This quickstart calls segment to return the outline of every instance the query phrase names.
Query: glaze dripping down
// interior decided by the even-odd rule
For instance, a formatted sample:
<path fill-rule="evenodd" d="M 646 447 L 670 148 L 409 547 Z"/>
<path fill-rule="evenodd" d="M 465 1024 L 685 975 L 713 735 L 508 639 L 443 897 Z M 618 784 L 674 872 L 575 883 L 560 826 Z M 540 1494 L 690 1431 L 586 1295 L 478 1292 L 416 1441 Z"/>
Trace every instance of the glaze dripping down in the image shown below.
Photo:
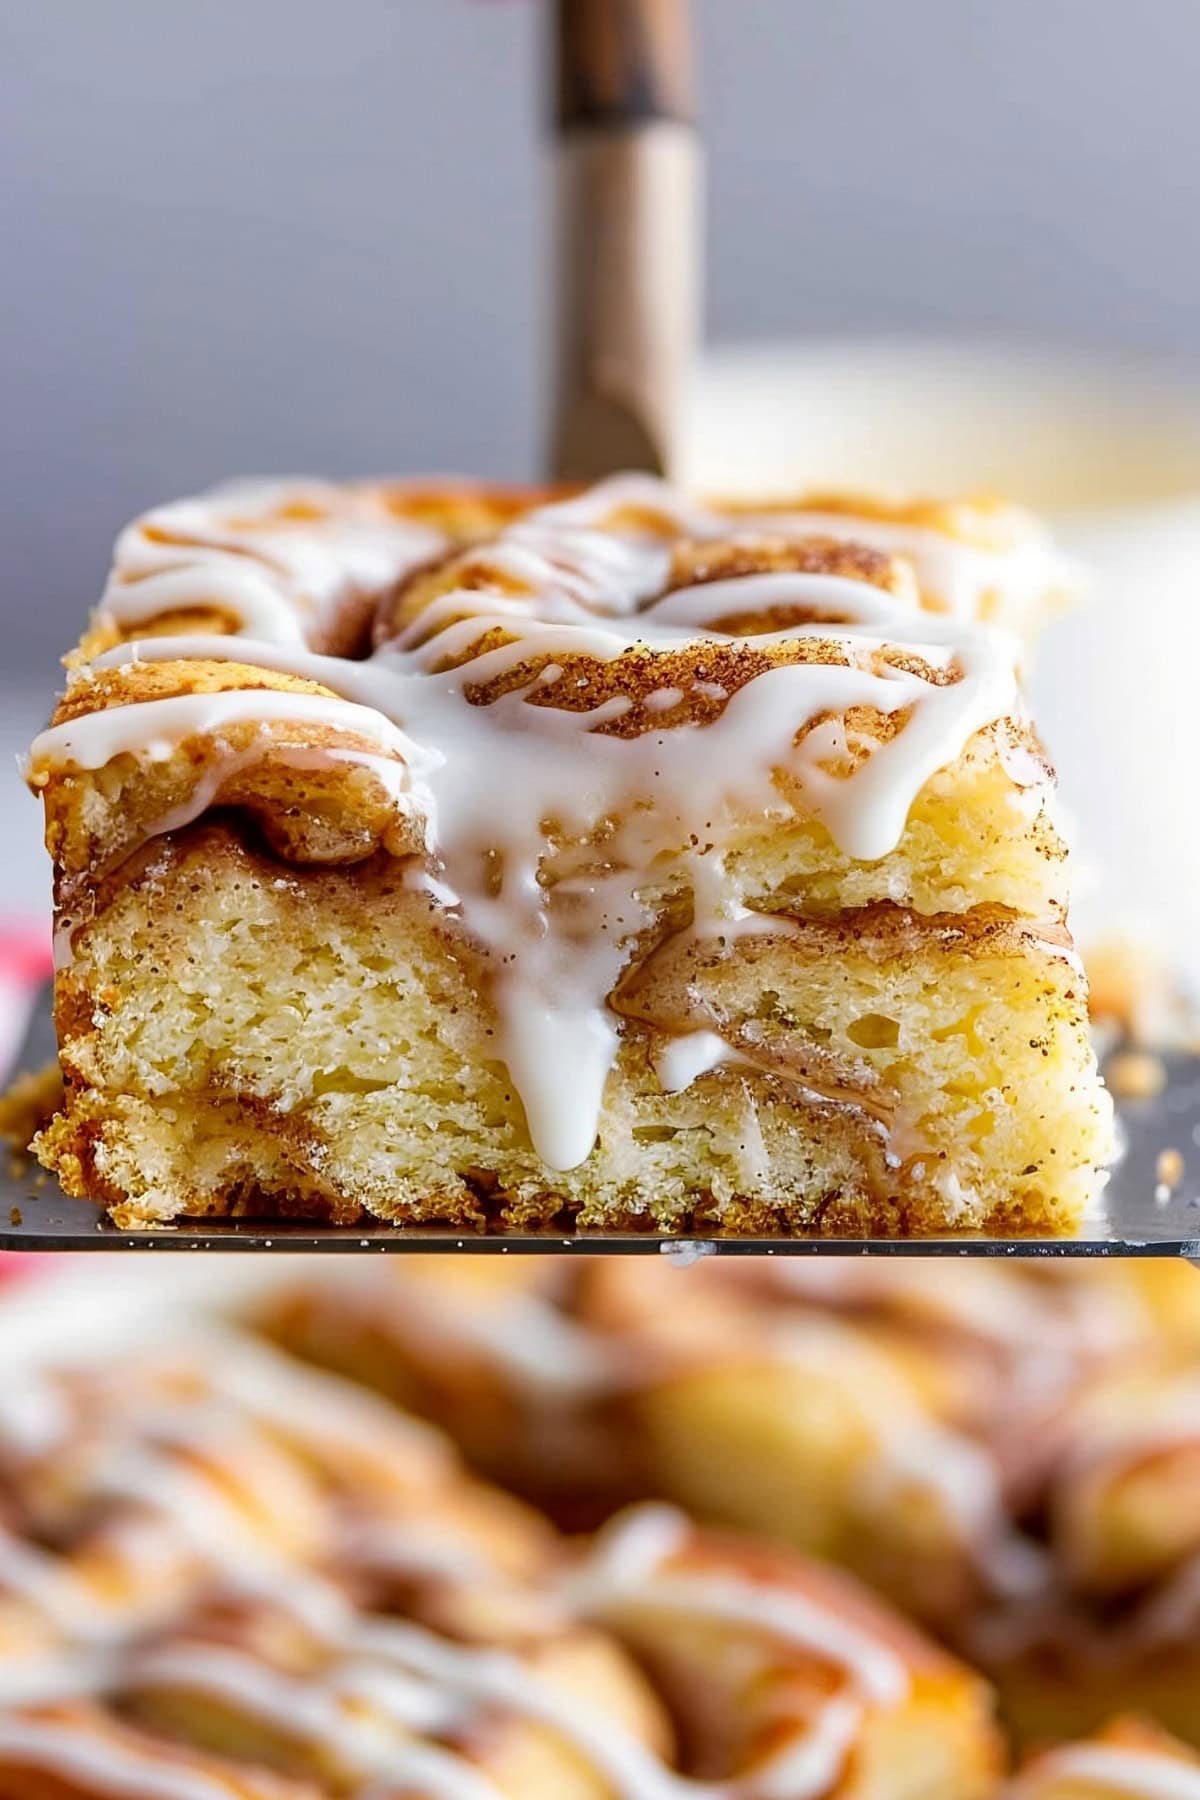
<path fill-rule="evenodd" d="M 302 491 L 295 533 L 213 523 L 220 499 L 171 509 L 155 529 L 130 527 L 100 616 L 129 629 L 166 607 L 218 603 L 237 629 L 119 643 L 78 675 L 75 692 L 151 663 L 232 665 L 247 670 L 247 685 L 75 710 L 34 742 L 29 771 L 101 769 L 124 755 L 150 765 L 197 741 L 207 746 L 208 785 L 156 825 L 168 831 L 205 808 L 232 762 L 231 730 L 257 725 L 264 752 L 283 726 L 319 728 L 327 755 L 373 766 L 399 814 L 418 823 L 436 891 L 480 951 L 497 1023 L 497 1051 L 522 1102 L 534 1150 L 551 1171 L 584 1162 L 596 1140 L 605 1088 L 621 1044 L 621 1021 L 608 1002 L 628 960 L 654 936 L 667 904 L 690 915 L 693 934 L 721 935 L 747 914 L 721 851 L 742 825 L 816 820 L 845 857 L 870 864 L 895 850 L 920 790 L 984 729 L 1023 717 L 1015 639 L 972 620 L 991 584 L 1033 578 L 1024 561 L 907 524 L 804 511 L 732 515 L 696 505 L 649 478 L 624 477 L 522 516 L 451 565 L 443 586 L 407 618 L 380 607 L 397 628 L 363 661 L 320 653 L 330 609 L 348 586 L 384 593 L 430 552 L 430 529 L 374 513 L 364 499 L 341 510 L 328 541 L 302 515 L 321 499 Z M 671 586 L 672 547 L 764 531 L 792 540 L 864 541 L 910 562 L 907 582 L 789 568 Z M 727 1060 L 719 1044 L 668 1058 L 665 1085 Z M 252 686 L 254 670 L 317 685 L 305 691 Z M 1038 766 L 1012 781 L 1040 801 L 1046 778 Z M 921 610 L 916 591 L 933 581 L 940 611 Z"/>

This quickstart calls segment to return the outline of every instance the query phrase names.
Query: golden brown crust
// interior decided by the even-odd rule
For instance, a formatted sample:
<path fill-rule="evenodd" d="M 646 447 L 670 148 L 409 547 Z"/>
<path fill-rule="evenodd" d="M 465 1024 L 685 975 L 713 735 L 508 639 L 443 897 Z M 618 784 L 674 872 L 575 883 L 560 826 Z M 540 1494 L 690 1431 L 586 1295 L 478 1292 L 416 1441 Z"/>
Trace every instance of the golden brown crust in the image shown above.
<path fill-rule="evenodd" d="M 468 541 L 496 531 L 526 510 L 568 497 L 577 490 L 564 484 L 524 485 L 449 480 L 368 482 L 349 485 L 344 492 L 377 506 L 383 515 L 442 533 L 452 542 Z M 167 636 L 237 633 L 240 624 L 234 615 L 216 604 L 169 609 L 135 624 L 123 625 L 101 609 L 94 615 L 79 645 L 65 660 L 69 668 L 81 667 L 124 642 Z M 374 593 L 348 595 L 328 620 L 313 629 L 311 648 L 332 656 L 360 656 L 368 647 L 379 597 Z M 266 512 L 257 509 L 252 519 L 227 518 L 226 525 L 235 530 L 242 526 L 282 528 L 319 523 L 326 515 L 320 506 L 295 498 Z M 149 526 L 146 534 L 156 542 L 187 547 L 188 537 Z"/>
<path fill-rule="evenodd" d="M 615 699 L 631 703 L 618 717 L 596 724 L 596 733 L 625 739 L 688 725 L 708 725 L 723 714 L 731 697 L 768 670 L 804 664 L 849 667 L 850 659 L 844 647 L 831 639 L 805 638 L 770 645 L 706 643 L 673 653 L 637 646 L 610 660 L 548 652 L 525 659 L 486 683 L 469 683 L 464 692 L 471 704 L 488 705 L 507 693 L 530 689 L 527 703 L 572 712 L 590 712 Z M 874 730 L 882 736 L 899 729 L 900 714 L 884 714 L 874 709 L 857 708 L 845 715 L 852 728 Z M 938 687 L 955 678 L 914 656 L 904 659 L 910 672 Z M 478 642 L 461 660 L 504 641 L 500 633 Z M 679 697 L 669 706 L 646 706 L 651 697 L 677 692 Z M 550 666 L 562 672 L 549 681 L 536 679 Z M 886 649 L 876 656 L 880 667 L 890 659 Z M 820 714 L 803 729 L 813 730 L 825 716 Z"/>
<path fill-rule="evenodd" d="M 133 627 L 123 629 L 109 616 L 94 615 L 78 646 L 63 660 L 68 669 L 74 671 L 85 668 L 95 659 L 122 643 L 136 639 L 152 639 L 192 634 L 220 636 L 235 633 L 239 623 L 231 614 L 213 608 L 195 607 L 164 612 Z"/>
<path fill-rule="evenodd" d="M 102 772 L 32 765 L 29 782 L 44 793 L 47 844 L 58 870 L 60 905 L 69 913 L 138 847 L 164 830 L 180 828 L 195 810 L 238 807 L 255 820 L 278 855 L 297 862 L 355 862 L 386 844 L 397 855 L 413 854 L 423 843 L 420 826 L 397 811 L 394 790 L 369 760 L 401 762 L 372 736 L 358 734 L 350 722 L 334 726 L 308 719 L 274 721 L 269 729 L 253 719 L 218 726 L 187 738 L 150 764 L 130 753 L 115 755 Z M 75 679 L 58 705 L 54 722 L 60 725 L 98 712 L 185 695 L 251 692 L 337 697 L 317 682 L 240 663 L 197 660 L 126 665 Z M 99 783 L 106 802 L 98 813 L 95 803 Z"/>
<path fill-rule="evenodd" d="M 396 516 L 436 527 L 454 538 L 469 539 L 493 531 L 529 510 L 570 498 L 582 491 L 579 483 L 506 483 L 486 480 L 450 479 L 439 481 L 413 479 L 381 482 L 377 487 L 386 507 Z"/>
<path fill-rule="evenodd" d="M 863 545 L 817 535 L 800 539 L 758 533 L 751 535 L 740 534 L 723 541 L 683 540 L 673 549 L 667 591 L 758 574 L 791 572 L 825 575 L 864 582 L 918 605 L 919 597 L 911 568 L 897 559 Z M 718 619 L 714 628 L 737 633 L 744 627 Z M 781 617 L 797 622 L 805 615 L 794 609 Z M 757 630 L 783 629 L 781 625 L 756 625 Z"/>
<path fill-rule="evenodd" d="M 292 751 L 358 742 L 310 723 L 263 735 L 262 766 L 251 767 L 254 729 L 248 724 L 185 740 L 171 756 L 147 763 L 121 757 L 104 773 L 34 762 L 28 777 L 47 799 L 47 843 L 65 875 L 68 905 L 77 906 L 70 877 L 106 873 L 134 848 L 140 835 L 186 815 L 192 796 L 205 789 L 205 806 L 245 806 L 261 823 L 280 854 L 320 861 L 357 860 L 385 841 L 406 853 L 420 847 L 419 835 L 388 814 L 387 788 L 346 768 L 302 772 Z M 722 715 L 732 695 L 770 669 L 805 663 L 846 666 L 846 646 L 832 638 L 800 637 L 759 643 L 701 642 L 667 653 L 638 644 L 609 662 L 591 655 L 529 656 L 493 680 L 467 685 L 466 699 L 480 706 L 530 685 L 553 662 L 562 672 L 526 693 L 531 705 L 584 713 L 619 698 L 625 710 L 595 726 L 597 733 L 629 740 L 650 732 L 710 724 Z M 137 663 L 78 673 L 54 712 L 59 726 L 111 708 L 189 695 L 260 691 L 337 698 L 319 682 L 233 661 L 191 659 Z M 919 603 L 911 571 L 903 562 L 865 547 L 820 537 L 795 541 L 762 535 L 713 544 L 678 543 L 669 587 L 751 573 L 790 570 L 848 577 Z M 511 592 L 522 585 L 490 562 L 487 545 L 450 550 L 402 582 L 394 597 L 380 604 L 376 636 L 385 637 L 454 588 Z M 398 488 L 390 504 L 462 538 L 499 525 L 546 498 L 544 490 Z M 848 741 L 843 775 L 903 728 L 909 714 L 857 707 L 847 715 Z M 955 681 L 960 672 L 887 645 L 865 659 L 874 671 L 902 670 L 936 687 Z M 749 639 L 807 622 L 811 615 L 793 608 L 731 614 L 717 628 Z M 451 668 L 511 640 L 504 629 L 481 620 L 479 635 L 433 669 Z M 195 612 L 164 615 L 139 633 L 167 635 L 197 623 L 230 628 L 229 618 Z M 673 520 L 639 512 L 638 523 L 675 537 Z M 220 760 L 229 767 L 206 791 L 206 767 Z M 115 638 L 101 619 L 91 653 Z M 798 736 L 823 724 L 823 716 L 809 721 Z M 438 618 L 438 634 L 454 620 Z"/>
<path fill-rule="evenodd" d="M 264 691 L 323 695 L 336 699 L 332 690 L 316 682 L 280 671 L 232 661 L 190 659 L 177 661 L 137 662 L 110 669 L 92 670 L 72 682 L 56 706 L 52 722 L 57 725 L 112 708 L 190 694 L 212 694 L 236 691 Z M 35 767 L 34 780 L 45 779 Z"/>
<path fill-rule="evenodd" d="M 995 550 L 1011 548 L 1032 533 L 1033 519 L 1026 510 L 996 496 L 983 494 L 948 500 L 925 497 L 889 497 L 866 491 L 816 489 L 781 495 L 736 498 L 720 502 L 721 508 L 735 516 L 750 514 L 764 516 L 803 512 L 829 514 L 881 523 L 916 526 L 977 547 Z"/>
<path fill-rule="evenodd" d="M 863 582 L 920 606 L 920 598 L 911 567 L 901 560 L 862 545 L 820 536 L 789 538 L 767 533 L 739 533 L 723 540 L 681 540 L 672 522 L 661 518 L 650 521 L 652 533 L 672 543 L 671 560 L 661 594 L 720 580 L 740 579 L 750 575 L 789 572 L 833 576 Z M 528 591 L 522 580 L 490 557 L 487 543 L 465 549 L 454 547 L 405 578 L 379 612 L 374 632 L 376 643 L 385 643 L 414 624 L 433 602 L 457 590 L 512 595 Z M 746 613 L 712 621 L 715 630 L 747 635 L 786 628 L 811 616 L 796 606 L 778 614 L 778 623 L 766 622 L 775 615 Z"/>
<path fill-rule="evenodd" d="M 387 787 L 369 774 L 324 766 L 305 772 L 298 752 L 364 746 L 355 738 L 299 721 L 263 734 L 261 766 L 253 766 L 253 727 L 238 726 L 184 740 L 170 756 L 147 760 L 118 757 L 102 772 L 34 761 L 29 780 L 47 799 L 47 841 L 64 877 L 68 905 L 78 907 L 73 878 L 103 876 L 135 848 L 139 835 L 187 818 L 198 795 L 205 807 L 246 806 L 282 855 L 315 861 L 358 860 L 386 841 L 404 855 L 420 847 L 419 834 L 388 810 Z M 850 661 L 844 641 L 813 636 L 753 641 L 812 620 L 801 608 L 733 612 L 716 625 L 746 643 L 702 642 L 666 653 L 638 644 L 609 662 L 590 655 L 532 655 L 493 679 L 468 685 L 465 698 L 481 706 L 524 687 L 528 704 L 580 713 L 620 699 L 623 711 L 594 725 L 598 734 L 630 740 L 650 733 L 711 724 L 723 714 L 731 696 L 771 669 L 804 664 L 845 666 Z M 378 601 L 377 638 L 385 638 L 454 588 L 512 593 L 522 586 L 479 540 L 537 506 L 575 491 L 453 483 L 375 483 L 345 490 L 398 517 L 444 531 L 451 546 Z M 912 569 L 900 558 L 828 536 L 796 539 L 760 532 L 707 543 L 678 539 L 678 521 L 653 506 L 620 500 L 604 523 L 660 535 L 673 550 L 667 588 L 786 569 L 848 578 L 920 604 Z M 115 707 L 186 696 L 240 691 L 336 698 L 322 683 L 231 661 L 142 662 L 77 676 L 60 702 L 53 721 L 60 726 Z M 845 714 L 845 750 L 820 766 L 832 775 L 847 776 L 907 725 L 910 711 L 857 707 Z M 917 502 L 900 508 L 818 496 L 814 503 L 845 515 L 917 523 L 955 535 L 974 511 Z M 168 635 L 197 626 L 227 632 L 234 622 L 224 613 L 195 609 L 167 613 L 125 630 L 100 615 L 88 649 L 136 635 Z M 943 667 L 904 647 L 885 646 L 865 656 L 873 673 L 903 672 L 934 687 L 954 683 L 962 673 L 953 662 Z M 252 519 L 224 518 L 227 529 L 302 526 L 323 518 L 328 500 L 299 494 L 256 510 Z M 483 621 L 473 641 L 433 667 L 447 670 L 511 640 L 503 628 Z M 149 541 L 188 548 L 188 525 L 154 524 L 152 515 L 138 527 Z M 1028 728 L 1007 720 L 999 734 L 1032 747 Z M 796 784 L 780 780 L 780 795 L 799 805 Z M 734 520 L 760 509 L 740 501 L 728 510 Z M 801 726 L 797 739 L 828 722 L 822 714 Z M 529 688 L 554 660 L 562 673 Z M 344 602 L 358 617 L 361 594 Z M 438 634 L 454 620 L 439 617 Z M 206 770 L 228 765 L 211 780 Z M 337 619 L 323 630 L 341 633 Z"/>
<path fill-rule="evenodd" d="M 947 502 L 925 499 L 890 501 L 868 494 L 818 491 L 796 495 L 711 500 L 707 504 L 730 519 L 737 542 L 718 549 L 681 542 L 674 556 L 671 586 L 720 578 L 716 571 L 723 562 L 725 575 L 791 569 L 870 580 L 897 594 L 918 596 L 911 569 L 901 560 L 862 546 L 815 535 L 800 548 L 766 532 L 749 539 L 737 530 L 739 520 L 809 512 L 922 529 L 986 551 L 1009 551 L 1031 537 L 1032 521 L 1022 509 L 988 496 Z M 455 547 L 485 538 L 533 510 L 578 495 L 578 484 L 527 485 L 448 480 L 364 482 L 345 489 L 398 520 L 430 528 L 447 537 L 448 548 L 398 584 L 393 596 L 352 596 L 316 634 L 312 647 L 331 655 L 359 655 L 372 635 L 377 644 L 394 635 L 449 586 L 512 588 L 510 579 Z M 134 625 L 121 625 L 101 611 L 93 620 L 79 647 L 66 659 L 70 667 L 80 665 L 123 642 L 166 635 L 225 634 L 238 628 L 230 613 L 217 605 L 169 609 Z M 650 505 L 616 504 L 606 521 L 607 528 L 633 530 L 668 539 L 678 535 L 674 519 Z M 320 506 L 294 499 L 248 521 L 229 518 L 230 527 L 317 523 L 324 515 Z M 150 529 L 156 541 L 186 546 L 188 537 Z"/>

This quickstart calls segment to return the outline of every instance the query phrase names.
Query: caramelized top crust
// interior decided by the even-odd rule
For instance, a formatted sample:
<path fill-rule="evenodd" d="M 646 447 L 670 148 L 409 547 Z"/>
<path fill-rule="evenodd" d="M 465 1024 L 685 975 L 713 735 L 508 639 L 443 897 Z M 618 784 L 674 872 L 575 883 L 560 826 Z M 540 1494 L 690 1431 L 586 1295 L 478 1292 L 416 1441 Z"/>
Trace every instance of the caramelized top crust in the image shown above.
<path fill-rule="evenodd" d="M 453 563 L 457 586 L 491 585 L 486 562 L 456 554 L 456 547 L 484 540 L 528 517 L 579 498 L 580 489 L 441 481 L 331 483 L 303 481 L 229 484 L 197 499 L 161 507 L 131 524 L 118 540 L 111 577 L 89 632 L 71 661 L 86 662 L 119 643 L 146 637 L 253 630 L 245 614 L 247 590 L 227 580 L 231 557 L 268 567 L 278 588 L 292 595 L 305 619 L 309 647 L 336 655 L 358 654 L 367 613 L 378 613 L 376 635 L 393 635 L 442 589 L 442 570 Z M 1070 574 L 1027 513 L 996 500 L 894 502 L 871 496 L 821 493 L 683 509 L 669 489 L 646 484 L 631 492 L 627 482 L 593 518 L 597 527 L 612 536 L 639 537 L 673 547 L 672 587 L 716 577 L 704 571 L 724 563 L 723 576 L 785 568 L 848 575 L 907 590 L 934 610 L 991 616 L 999 610 L 1023 626 L 1025 613 L 1064 592 Z M 744 543 L 752 547 L 751 561 L 739 568 Z M 700 523 L 701 540 L 689 542 L 689 527 Z"/>
<path fill-rule="evenodd" d="M 292 696 L 317 748 L 354 731 L 346 700 L 408 723 L 402 673 L 462 673 L 457 701 L 507 719 L 500 702 L 515 696 L 555 722 L 574 714 L 588 733 L 630 741 L 687 726 L 714 726 L 745 687 L 785 668 L 857 669 L 875 682 L 833 686 L 830 707 L 796 699 L 793 746 L 815 735 L 839 740 L 814 761 L 830 773 L 854 774 L 875 747 L 903 736 L 923 692 L 963 682 L 963 647 L 917 624 L 925 593 L 916 577 L 924 542 L 915 540 L 914 560 L 843 534 L 809 532 L 813 513 L 794 501 L 767 514 L 743 501 L 720 512 L 698 507 L 657 483 L 625 477 L 545 506 L 546 490 L 375 483 L 337 488 L 314 482 L 236 487 L 150 513 L 126 531 L 81 664 L 30 764 L 31 781 L 42 790 L 132 753 L 142 769 L 169 759 L 172 746 L 198 740 L 192 766 L 221 757 L 231 726 L 253 726 L 252 693 Z M 820 497 L 824 523 L 942 535 L 938 555 L 1021 540 L 1016 516 L 994 508 L 985 533 L 979 506 L 888 505 Z M 360 669 L 344 653 L 362 640 L 365 609 L 373 612 L 377 655 Z M 259 722 L 265 754 L 282 712 L 277 698 Z M 633 776 L 613 803 L 636 804 L 643 777 Z M 888 689 L 891 675 L 912 676 L 905 705 Z M 87 722 L 118 707 L 132 711 L 104 729 Z M 220 693 L 244 699 L 206 710 L 197 702 Z M 406 748 L 418 750 L 393 733 L 388 751 L 403 762 Z M 232 632 L 253 655 L 219 648 Z M 447 719 L 426 746 L 440 754 Z M 792 805 L 802 797 L 790 776 L 783 783 Z M 489 542 L 453 547 L 491 531 Z M 867 593 L 888 597 L 863 610 Z M 59 828 L 60 847 L 79 835 Z M 777 774 L 788 761 L 781 739 Z"/>
<path fill-rule="evenodd" d="M 854 542 L 815 535 L 798 539 L 777 534 L 736 534 L 718 542 L 682 540 L 673 549 L 668 584 L 669 589 L 698 585 L 710 581 L 735 579 L 757 573 L 791 572 L 829 575 L 867 582 L 920 605 L 912 568 L 897 558 Z M 719 629 L 734 629 L 729 624 L 717 621 Z"/>
<path fill-rule="evenodd" d="M 858 491 L 816 489 L 797 494 L 725 501 L 725 509 L 736 517 L 747 514 L 784 516 L 798 512 L 825 514 L 886 524 L 909 525 L 929 530 L 986 550 L 1010 550 L 1038 536 L 1037 520 L 1025 509 L 992 495 L 982 494 L 952 499 L 889 496 Z"/>
<path fill-rule="evenodd" d="M 267 568 L 280 598 L 291 599 L 305 619 L 305 641 L 314 649 L 335 656 L 360 655 L 378 598 L 398 570 L 444 553 L 445 547 L 499 530 L 522 511 L 566 497 L 573 490 L 563 487 L 520 487 L 462 481 L 329 483 L 299 481 L 232 483 L 198 499 L 157 508 L 131 524 L 118 539 L 106 592 L 70 665 L 80 667 L 119 644 L 147 637 L 237 633 L 247 628 L 245 587 L 231 577 L 230 558 L 246 558 Z"/>
<path fill-rule="evenodd" d="M 670 546 L 670 560 L 657 566 L 658 579 L 646 598 L 713 581 L 735 581 L 755 574 L 788 573 L 831 576 L 871 584 L 919 608 L 921 599 L 912 567 L 899 558 L 850 540 L 831 537 L 731 530 L 724 538 L 680 538 L 658 519 L 649 532 L 638 530 L 652 545 Z M 493 550 L 487 541 L 464 549 L 450 549 L 400 580 L 393 594 L 379 607 L 375 627 L 376 643 L 385 643 L 410 628 L 433 603 L 447 595 L 491 592 L 511 597 L 533 591 L 528 578 L 505 556 L 502 542 Z M 780 611 L 778 625 L 753 621 L 762 615 L 746 614 L 747 625 L 741 628 L 722 619 L 713 620 L 714 628 L 745 636 L 803 622 L 806 616 L 802 602 Z M 604 591 L 601 587 L 582 598 L 596 612 L 606 611 Z M 468 613 L 448 614 L 444 608 L 438 618 L 442 625 Z M 850 612 L 838 621 L 830 608 L 821 615 L 831 622 L 850 622 Z"/>
<path fill-rule="evenodd" d="M 255 690 L 337 697 L 332 690 L 318 682 L 277 670 L 258 668 L 234 661 L 221 662 L 196 659 L 187 661 L 145 662 L 97 670 L 71 684 L 56 705 L 52 723 L 59 725 L 111 708 L 177 697 L 183 694 L 204 695 Z"/>

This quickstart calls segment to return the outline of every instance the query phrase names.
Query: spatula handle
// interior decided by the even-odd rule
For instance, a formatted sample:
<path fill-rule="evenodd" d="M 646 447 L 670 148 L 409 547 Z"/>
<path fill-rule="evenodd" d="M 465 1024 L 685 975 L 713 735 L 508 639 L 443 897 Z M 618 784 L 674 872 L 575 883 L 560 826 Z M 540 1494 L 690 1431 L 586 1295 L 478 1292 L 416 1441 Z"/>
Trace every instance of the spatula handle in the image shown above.
<path fill-rule="evenodd" d="M 652 120 L 668 119 L 690 124 L 692 116 L 691 48 L 686 0 L 555 0 L 557 101 L 556 118 L 560 134 L 583 128 L 626 130 Z"/>
<path fill-rule="evenodd" d="M 676 464 L 686 386 L 695 344 L 698 318 L 700 154 L 693 122 L 688 0 L 553 0 L 557 207 L 556 359 L 551 473 L 563 479 L 594 479 L 625 466 L 669 474 Z"/>

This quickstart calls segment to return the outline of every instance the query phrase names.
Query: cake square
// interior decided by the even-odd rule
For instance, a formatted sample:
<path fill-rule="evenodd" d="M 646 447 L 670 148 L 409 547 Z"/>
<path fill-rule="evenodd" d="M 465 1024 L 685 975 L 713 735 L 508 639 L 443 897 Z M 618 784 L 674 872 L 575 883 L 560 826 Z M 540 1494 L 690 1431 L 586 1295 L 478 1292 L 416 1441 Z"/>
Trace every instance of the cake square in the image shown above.
<path fill-rule="evenodd" d="M 1072 1231 L 1101 1185 L 1112 1123 L 1087 1032 L 1086 984 L 1067 931 L 1067 853 L 1054 813 L 1052 776 L 1024 707 L 1017 635 L 1063 589 L 1064 568 L 1025 515 L 990 504 L 889 506 L 850 499 L 703 505 L 648 477 L 622 476 L 575 494 L 390 483 L 237 486 L 149 514 L 129 528 L 51 727 L 31 747 L 27 776 L 45 801 L 60 950 L 55 1002 L 66 1101 L 37 1146 L 69 1192 L 97 1198 L 123 1227 L 228 1213 L 383 1219 L 475 1230 L 872 1235 Z"/>

